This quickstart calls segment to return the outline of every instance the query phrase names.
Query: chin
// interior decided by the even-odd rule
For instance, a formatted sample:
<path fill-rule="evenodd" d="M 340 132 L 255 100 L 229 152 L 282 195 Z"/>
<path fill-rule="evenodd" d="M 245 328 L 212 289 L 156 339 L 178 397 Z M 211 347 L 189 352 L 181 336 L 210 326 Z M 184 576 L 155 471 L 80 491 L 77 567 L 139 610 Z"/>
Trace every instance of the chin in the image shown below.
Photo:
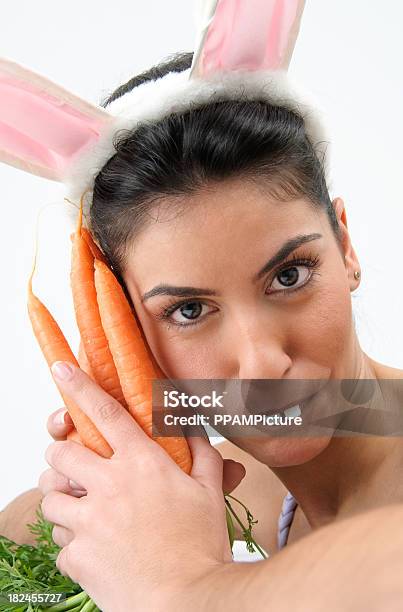
<path fill-rule="evenodd" d="M 265 438 L 257 436 L 253 438 L 243 438 L 231 439 L 232 442 L 251 455 L 260 462 L 265 464 L 269 467 L 283 467 L 299 465 L 306 463 L 313 459 L 326 449 L 333 436 L 303 437 L 277 437 L 279 438 L 269 437 Z"/>

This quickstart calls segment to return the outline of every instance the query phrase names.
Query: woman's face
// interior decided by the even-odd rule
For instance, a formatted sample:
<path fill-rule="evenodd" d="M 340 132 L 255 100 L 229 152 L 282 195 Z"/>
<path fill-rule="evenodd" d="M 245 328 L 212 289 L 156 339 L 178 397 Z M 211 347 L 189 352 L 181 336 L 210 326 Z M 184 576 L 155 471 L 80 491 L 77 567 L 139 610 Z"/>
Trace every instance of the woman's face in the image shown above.
<path fill-rule="evenodd" d="M 174 204 L 179 202 L 166 198 L 152 213 L 152 218 L 134 242 L 123 277 L 148 343 L 160 367 L 170 379 L 234 378 L 249 379 L 309 379 L 354 378 L 358 367 L 356 338 L 352 321 L 351 299 L 352 273 L 358 266 L 344 222 L 343 203 L 339 198 L 333 202 L 343 230 L 343 255 L 340 250 L 325 211 L 316 209 L 305 199 L 282 202 L 276 201 L 255 184 L 239 180 L 231 180 L 187 198 L 178 211 Z M 237 444 L 265 463 L 274 466 L 303 463 L 319 453 L 329 443 L 329 438 L 257 438 L 236 439 Z"/>

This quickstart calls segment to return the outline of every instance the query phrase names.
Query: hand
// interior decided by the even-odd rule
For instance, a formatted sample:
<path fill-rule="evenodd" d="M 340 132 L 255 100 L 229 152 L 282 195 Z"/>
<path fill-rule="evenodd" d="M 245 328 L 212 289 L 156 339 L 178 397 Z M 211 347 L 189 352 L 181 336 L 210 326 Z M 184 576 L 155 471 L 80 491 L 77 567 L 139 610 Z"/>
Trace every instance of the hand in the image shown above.
<path fill-rule="evenodd" d="M 85 495 L 86 491 L 80 484 L 58 473 L 54 469 L 50 468 L 42 474 L 40 480 L 42 493 L 45 494 L 52 490 L 56 490 L 62 492 L 78 497 Z M 73 422 L 66 408 L 63 407 L 50 414 L 47 423 L 47 429 L 52 438 L 56 441 L 65 440 L 67 436 L 74 428 Z M 231 493 L 239 484 L 244 477 L 246 473 L 245 467 L 240 463 L 231 459 L 224 459 L 223 470 L 223 482 L 222 487 L 224 493 Z"/>
<path fill-rule="evenodd" d="M 227 532 L 223 494 L 223 461 L 219 452 L 204 438 L 188 438 L 193 458 L 193 468 L 190 476 L 181 471 L 161 447 L 147 436 L 122 406 L 107 394 L 79 368 L 71 366 L 72 376 L 67 380 L 56 380 L 60 389 L 75 401 L 94 423 L 113 449 L 115 454 L 109 459 L 102 458 L 89 449 L 72 441 L 55 441 L 46 451 L 47 461 L 57 474 L 77 482 L 88 492 L 85 496 L 75 498 L 59 490 L 47 490 L 47 476 L 40 477 L 40 487 L 45 495 L 42 501 L 42 508 L 45 518 L 54 523 L 53 538 L 62 548 L 56 562 L 58 569 L 80 584 L 104 611 L 141 609 L 168 610 L 169 599 L 176 597 L 211 573 L 218 571 L 232 559 Z"/>

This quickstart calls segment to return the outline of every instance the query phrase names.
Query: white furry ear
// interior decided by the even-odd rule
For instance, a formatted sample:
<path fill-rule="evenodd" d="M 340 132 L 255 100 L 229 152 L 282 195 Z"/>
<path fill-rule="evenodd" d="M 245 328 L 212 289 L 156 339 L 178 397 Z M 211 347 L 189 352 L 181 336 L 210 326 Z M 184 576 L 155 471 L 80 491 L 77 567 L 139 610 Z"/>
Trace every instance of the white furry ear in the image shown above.
<path fill-rule="evenodd" d="M 110 123 L 112 118 L 106 111 L 83 100 L 47 79 L 24 67 L 0 57 L 0 161 L 34 174 L 53 180 L 63 182 L 73 162 L 92 145 L 97 141 Z"/>

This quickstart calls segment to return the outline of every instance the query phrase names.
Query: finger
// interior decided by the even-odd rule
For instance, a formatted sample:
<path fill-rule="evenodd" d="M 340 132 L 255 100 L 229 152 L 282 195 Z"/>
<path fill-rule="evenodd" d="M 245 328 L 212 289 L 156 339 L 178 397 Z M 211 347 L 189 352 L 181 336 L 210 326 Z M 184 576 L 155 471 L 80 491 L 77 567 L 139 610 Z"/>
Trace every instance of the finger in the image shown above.
<path fill-rule="evenodd" d="M 45 458 L 49 465 L 62 475 L 77 482 L 81 488 L 87 490 L 100 480 L 105 471 L 105 461 L 109 461 L 101 457 L 91 450 L 73 441 L 57 441 L 50 444 L 46 450 L 45 454 Z"/>
<path fill-rule="evenodd" d="M 72 489 L 70 493 L 70 495 L 75 496 L 73 497 L 79 498 L 83 497 L 87 495 L 87 491 L 86 490 L 82 490 Z"/>
<path fill-rule="evenodd" d="M 77 578 L 73 574 L 71 570 L 71 564 L 70 560 L 71 556 L 71 552 L 69 544 L 61 549 L 56 559 L 55 563 L 56 567 L 60 573 L 64 576 L 70 578 L 74 582 L 78 582 Z"/>
<path fill-rule="evenodd" d="M 61 547 L 67 546 L 71 542 L 74 537 L 74 535 L 72 531 L 60 525 L 54 525 L 52 532 L 52 538 L 55 544 Z"/>
<path fill-rule="evenodd" d="M 71 479 L 69 479 L 69 484 L 72 490 L 75 491 L 81 491 L 86 490 L 80 484 L 75 481 Z"/>
<path fill-rule="evenodd" d="M 41 507 L 44 518 L 51 522 L 70 529 L 74 532 L 75 517 L 77 516 L 79 507 L 81 500 L 75 498 L 64 493 L 56 491 L 51 491 L 41 500 Z"/>
<path fill-rule="evenodd" d="M 191 472 L 191 476 L 205 486 L 222 489 L 223 477 L 223 460 L 220 452 L 210 444 L 209 440 L 203 437 L 195 437 L 191 436 L 187 438 L 191 450 L 193 463 Z"/>
<path fill-rule="evenodd" d="M 47 424 L 47 430 L 54 440 L 61 440 L 66 439 L 67 434 L 74 428 L 73 422 L 66 408 L 64 407 L 54 412 L 48 417 Z"/>
<path fill-rule="evenodd" d="M 113 450 L 123 450 L 134 443 L 141 453 L 141 448 L 149 448 L 153 441 L 145 433 L 123 406 L 107 393 L 81 369 L 70 363 L 58 361 L 52 365 L 52 373 L 59 389 L 73 400 L 91 420 L 110 445 Z"/>
<path fill-rule="evenodd" d="M 38 483 L 38 487 L 43 495 L 45 495 L 51 491 L 55 490 L 60 492 L 69 493 L 71 489 L 68 478 L 58 472 L 52 468 L 47 468 L 40 476 Z"/>
<path fill-rule="evenodd" d="M 223 481 L 222 486 L 224 494 L 232 492 L 240 483 L 246 474 L 246 470 L 244 466 L 240 463 L 231 459 L 224 459 L 223 472 Z"/>
<path fill-rule="evenodd" d="M 71 479 L 69 479 L 69 484 L 71 488 L 71 494 L 75 496 L 76 497 L 81 497 L 87 494 L 87 490 L 83 489 L 81 485 L 75 481 Z"/>
<path fill-rule="evenodd" d="M 77 497 L 86 493 L 82 486 L 76 483 L 57 471 L 53 468 L 49 468 L 40 475 L 38 483 L 38 487 L 43 495 L 45 495 L 53 490 L 73 495 Z"/>

